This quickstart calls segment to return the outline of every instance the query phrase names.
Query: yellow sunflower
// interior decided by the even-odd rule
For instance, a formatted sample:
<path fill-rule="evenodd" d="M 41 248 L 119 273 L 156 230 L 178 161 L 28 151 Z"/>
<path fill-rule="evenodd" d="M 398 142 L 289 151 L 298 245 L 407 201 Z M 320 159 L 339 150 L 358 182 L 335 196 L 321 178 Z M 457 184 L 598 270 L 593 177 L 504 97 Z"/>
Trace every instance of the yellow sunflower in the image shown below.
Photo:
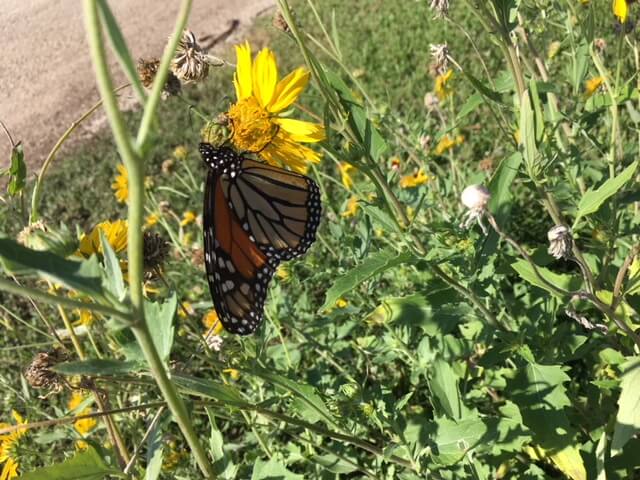
<path fill-rule="evenodd" d="M 114 222 L 105 221 L 98 224 L 88 235 L 86 234 L 81 237 L 78 253 L 87 258 L 96 253 L 103 254 L 102 246 L 100 242 L 100 231 L 102 231 L 106 239 L 116 253 L 126 250 L 127 244 L 127 240 L 128 224 L 126 220 L 118 220 Z"/>
<path fill-rule="evenodd" d="M 628 5 L 626 0 L 613 0 L 612 8 L 614 15 L 618 18 L 621 23 L 625 23 L 627 19 L 628 15 Z"/>
<path fill-rule="evenodd" d="M 324 127 L 320 124 L 283 117 L 285 112 L 298 98 L 309 82 L 310 72 L 303 68 L 298 68 L 279 81 L 277 65 L 274 53 L 268 48 L 262 49 L 253 60 L 250 44 L 246 42 L 242 45 L 236 46 L 237 64 L 234 80 L 237 102 L 231 106 L 227 114 L 231 123 L 233 144 L 240 151 L 254 152 L 271 164 L 278 166 L 287 166 L 296 171 L 304 173 L 308 170 L 307 162 L 319 163 L 320 155 L 301 143 L 313 143 L 321 141 L 325 138 Z"/>
<path fill-rule="evenodd" d="M 18 477 L 19 460 L 18 456 L 17 447 L 21 438 L 27 434 L 27 429 L 20 429 L 0 436 L 0 464 L 3 464 L 0 474 L 0 479 L 7 480 Z M 17 425 L 23 425 L 28 423 L 19 413 L 14 410 L 12 415 Z M 8 427 L 11 425 L 4 423 L 0 423 L 0 428 Z"/>
<path fill-rule="evenodd" d="M 119 203 L 123 203 L 127 202 L 128 196 L 128 172 L 126 168 L 122 163 L 117 165 L 118 174 L 115 178 L 112 184 L 112 189 L 114 190 L 114 194 L 116 198 Z"/>

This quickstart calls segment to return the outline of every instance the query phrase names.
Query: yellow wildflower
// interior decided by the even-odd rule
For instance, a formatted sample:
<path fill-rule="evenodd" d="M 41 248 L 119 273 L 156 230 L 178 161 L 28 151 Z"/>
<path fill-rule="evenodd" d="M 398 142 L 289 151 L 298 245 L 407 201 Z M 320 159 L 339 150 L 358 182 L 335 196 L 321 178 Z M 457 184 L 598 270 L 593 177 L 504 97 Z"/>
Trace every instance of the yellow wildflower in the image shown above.
<path fill-rule="evenodd" d="M 441 139 L 437 145 L 435 149 L 435 155 L 442 155 L 456 146 L 461 145 L 464 141 L 464 136 L 459 135 L 453 138 L 448 135 L 444 135 Z"/>
<path fill-rule="evenodd" d="M 75 325 L 82 325 L 88 327 L 92 325 L 95 319 L 94 314 L 89 310 L 83 309 L 79 309 L 75 311 L 77 312 L 79 318 Z"/>
<path fill-rule="evenodd" d="M 103 254 L 102 246 L 100 240 L 100 230 L 108 242 L 116 253 L 123 251 L 127 248 L 127 242 L 128 224 L 126 220 L 118 220 L 114 222 L 105 221 L 98 224 L 89 234 L 85 234 L 81 237 L 78 252 L 85 257 L 89 257 L 95 253 Z"/>
<path fill-rule="evenodd" d="M 441 101 L 449 97 L 453 92 L 453 90 L 450 84 L 450 81 L 453 75 L 453 71 L 450 69 L 445 73 L 437 76 L 435 82 L 435 92 L 437 97 Z"/>
<path fill-rule="evenodd" d="M 80 434 L 84 436 L 96 427 L 97 421 L 93 418 L 78 419 L 74 423 L 75 430 Z M 86 399 L 86 398 L 80 391 L 76 390 L 73 393 L 67 404 L 68 411 L 76 410 Z M 92 411 L 90 407 L 86 407 L 79 412 L 75 412 L 76 415 L 85 415 L 91 413 Z"/>
<path fill-rule="evenodd" d="M 281 264 L 277 269 L 275 273 L 278 278 L 284 282 L 288 281 L 290 278 L 290 274 L 289 267 L 285 264 Z"/>
<path fill-rule="evenodd" d="M 404 176 L 400 179 L 400 188 L 414 188 L 423 184 L 429 181 L 429 178 L 424 171 L 425 170 L 421 168 L 412 174 Z"/>
<path fill-rule="evenodd" d="M 197 219 L 196 214 L 192 211 L 186 211 L 183 215 L 183 217 L 180 224 L 182 227 L 186 226 L 192 223 Z"/>
<path fill-rule="evenodd" d="M 355 216 L 357 212 L 359 206 L 358 203 L 358 198 L 355 196 L 351 196 L 353 197 L 350 197 L 347 203 L 346 209 L 341 214 L 342 217 L 346 218 Z"/>
<path fill-rule="evenodd" d="M 348 303 L 345 299 L 341 298 L 339 298 L 336 302 L 336 307 L 341 309 L 345 308 L 348 304 Z"/>
<path fill-rule="evenodd" d="M 204 314 L 201 321 L 203 325 L 206 329 L 206 333 L 212 335 L 217 335 L 222 332 L 223 328 L 222 322 L 220 321 L 216 311 L 213 308 Z"/>
<path fill-rule="evenodd" d="M 228 374 L 229 376 L 232 380 L 237 381 L 240 377 L 240 373 L 238 370 L 231 368 L 226 368 L 228 369 L 224 369 L 223 372 L 224 373 Z"/>
<path fill-rule="evenodd" d="M 188 151 L 185 145 L 179 145 L 174 149 L 173 154 L 174 157 L 179 160 L 184 160 L 187 156 Z"/>
<path fill-rule="evenodd" d="M 183 318 L 187 318 L 188 315 L 193 315 L 195 312 L 190 302 L 184 301 L 181 303 L 182 307 L 178 309 L 178 313 L 179 317 Z"/>
<path fill-rule="evenodd" d="M 309 82 L 310 72 L 303 68 L 298 68 L 279 81 L 277 65 L 274 53 L 268 48 L 262 49 L 253 60 L 250 44 L 246 42 L 242 45 L 236 46 L 237 64 L 234 80 L 237 102 L 233 104 L 227 113 L 232 127 L 232 142 L 238 150 L 258 153 L 267 162 L 274 165 L 283 165 L 302 173 L 307 171 L 307 162 L 319 163 L 321 157 L 310 148 L 301 144 L 319 142 L 325 138 L 324 127 L 320 124 L 288 118 L 278 115 L 290 107 L 298 98 Z"/>
<path fill-rule="evenodd" d="M 159 219 L 159 215 L 156 213 L 152 213 L 147 216 L 145 220 L 144 228 L 147 229 L 152 227 L 157 224 L 157 223 Z"/>
<path fill-rule="evenodd" d="M 6 480 L 12 479 L 18 477 L 19 460 L 17 454 L 16 447 L 22 437 L 27 434 L 27 428 L 17 430 L 7 434 L 0 436 L 0 464 L 3 464 L 2 470 L 0 474 L 0 480 Z M 13 410 L 12 415 L 17 425 L 24 425 L 28 423 L 17 411 Z M 5 423 L 0 423 L 0 428 L 5 428 L 12 425 Z"/>
<path fill-rule="evenodd" d="M 128 172 L 123 164 L 118 164 L 117 169 L 119 173 L 116 175 L 114 183 L 112 183 L 112 188 L 116 197 L 117 201 L 120 203 L 126 203 L 128 199 Z"/>
<path fill-rule="evenodd" d="M 179 464 L 182 460 L 189 457 L 189 453 L 182 449 L 180 450 L 177 449 L 175 440 L 174 441 L 169 442 L 169 452 L 165 456 L 163 460 L 162 469 L 165 470 L 174 470 Z"/>
<path fill-rule="evenodd" d="M 585 82 L 585 98 L 590 98 L 603 84 L 605 80 L 604 77 L 598 76 L 597 77 L 593 77 L 589 79 Z"/>
<path fill-rule="evenodd" d="M 624 24 L 627 20 L 628 16 L 628 5 L 626 0 L 613 0 L 613 4 L 612 6 L 614 15 L 618 18 L 620 22 Z"/>
<path fill-rule="evenodd" d="M 341 162 L 338 166 L 341 176 L 341 180 L 344 186 L 347 190 L 351 190 L 353 186 L 353 180 L 351 176 L 351 172 L 356 168 L 349 163 Z"/>

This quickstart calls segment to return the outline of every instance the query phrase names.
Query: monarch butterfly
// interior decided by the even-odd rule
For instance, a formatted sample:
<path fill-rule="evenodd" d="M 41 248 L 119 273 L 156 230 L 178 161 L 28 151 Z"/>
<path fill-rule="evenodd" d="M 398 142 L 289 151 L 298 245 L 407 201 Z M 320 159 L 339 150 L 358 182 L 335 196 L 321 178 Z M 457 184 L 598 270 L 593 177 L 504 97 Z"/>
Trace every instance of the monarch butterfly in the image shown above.
<path fill-rule="evenodd" d="M 205 186 L 203 219 L 205 262 L 208 283 L 216 311 L 225 329 L 230 332 L 245 335 L 253 333 L 262 322 L 263 308 L 269 282 L 280 262 L 303 255 L 314 241 L 321 214 L 320 192 L 315 182 L 306 176 L 252 160 L 226 147 L 217 148 L 207 143 L 201 143 L 199 149 L 204 162 L 209 168 Z"/>

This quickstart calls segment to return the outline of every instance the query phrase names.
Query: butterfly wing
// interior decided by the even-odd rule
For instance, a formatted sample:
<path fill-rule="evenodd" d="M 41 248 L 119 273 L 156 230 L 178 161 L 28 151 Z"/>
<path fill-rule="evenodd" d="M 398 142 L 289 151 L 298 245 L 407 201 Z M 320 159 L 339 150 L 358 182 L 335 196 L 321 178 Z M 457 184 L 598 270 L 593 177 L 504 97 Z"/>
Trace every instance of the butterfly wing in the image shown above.
<path fill-rule="evenodd" d="M 225 329 L 230 332 L 245 335 L 253 333 L 262 322 L 264 304 L 268 286 L 277 265 L 273 260 L 268 261 L 267 256 L 249 239 L 249 235 L 242 227 L 237 216 L 231 208 L 225 197 L 222 186 L 222 176 L 211 169 L 208 174 L 205 192 L 203 219 L 204 232 L 205 262 L 209 286 L 216 311 Z"/>
<path fill-rule="evenodd" d="M 315 182 L 306 176 L 254 161 L 243 157 L 237 171 L 221 178 L 224 194 L 244 231 L 248 233 L 250 238 L 266 255 L 272 264 L 280 260 L 288 260 L 304 254 L 313 243 L 320 219 L 321 209 L 320 192 Z"/>

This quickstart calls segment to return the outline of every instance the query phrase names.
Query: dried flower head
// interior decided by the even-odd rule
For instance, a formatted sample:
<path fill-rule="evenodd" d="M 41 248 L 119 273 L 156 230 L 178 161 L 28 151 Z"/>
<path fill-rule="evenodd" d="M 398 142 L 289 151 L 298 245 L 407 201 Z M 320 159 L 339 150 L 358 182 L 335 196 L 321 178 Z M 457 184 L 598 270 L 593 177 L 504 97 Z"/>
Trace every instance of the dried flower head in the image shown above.
<path fill-rule="evenodd" d="M 146 89 L 151 89 L 159 68 L 160 62 L 159 60 L 154 58 L 149 59 L 139 58 L 137 66 L 137 71 L 140 79 L 143 85 Z M 172 72 L 169 72 L 163 91 L 163 98 L 170 96 L 180 94 L 181 86 L 180 82 Z"/>
<path fill-rule="evenodd" d="M 151 271 L 162 265 L 168 256 L 169 252 L 169 243 L 158 234 L 154 232 L 145 231 L 143 235 L 143 263 L 145 271 Z"/>
<path fill-rule="evenodd" d="M 47 245 L 42 245 L 39 233 L 45 233 L 49 230 L 43 221 L 39 220 L 26 226 L 18 235 L 17 238 L 18 243 L 33 249 L 40 250 L 45 250 Z"/>
<path fill-rule="evenodd" d="M 431 70 L 437 75 L 442 75 L 446 73 L 449 69 L 449 63 L 450 53 L 447 44 L 433 44 L 430 46 L 430 50 L 433 60 L 433 62 L 431 66 Z"/>
<path fill-rule="evenodd" d="M 285 33 L 290 33 L 290 28 L 280 9 L 278 9 L 275 13 L 273 17 L 272 24 L 275 28 Z"/>
<path fill-rule="evenodd" d="M 438 110 L 439 108 L 440 101 L 437 95 L 431 92 L 427 92 L 425 95 L 424 99 L 424 103 L 425 107 L 429 112 L 433 112 Z"/>
<path fill-rule="evenodd" d="M 569 228 L 563 225 L 557 225 L 548 231 L 549 246 L 548 251 L 550 255 L 557 259 L 564 258 L 568 258 L 571 254 L 572 245 L 573 241 L 571 231 Z"/>
<path fill-rule="evenodd" d="M 465 229 L 469 228 L 474 221 L 477 221 L 485 234 L 488 232 L 482 222 L 482 218 L 486 212 L 486 209 L 491 197 L 489 190 L 483 185 L 472 185 L 465 188 L 461 195 L 461 201 L 464 206 L 468 208 L 465 219 L 460 226 Z"/>
<path fill-rule="evenodd" d="M 449 0 L 432 0 L 431 3 L 430 8 L 436 12 L 436 18 L 443 18 L 448 16 L 449 10 Z"/>
<path fill-rule="evenodd" d="M 56 349 L 51 351 L 38 353 L 33 359 L 31 363 L 26 369 L 24 373 L 26 379 L 30 386 L 37 389 L 44 389 L 48 391 L 45 396 L 55 393 L 59 393 L 63 388 L 65 384 L 63 378 L 51 369 L 55 365 L 68 359 L 68 355 L 61 349 Z"/>
<path fill-rule="evenodd" d="M 221 66 L 225 63 L 221 59 L 207 54 L 197 42 L 195 34 L 186 28 L 182 34 L 178 44 L 177 50 L 171 63 L 171 69 L 175 76 L 181 81 L 185 83 L 195 82 L 203 80 L 208 76 L 209 66 Z"/>

